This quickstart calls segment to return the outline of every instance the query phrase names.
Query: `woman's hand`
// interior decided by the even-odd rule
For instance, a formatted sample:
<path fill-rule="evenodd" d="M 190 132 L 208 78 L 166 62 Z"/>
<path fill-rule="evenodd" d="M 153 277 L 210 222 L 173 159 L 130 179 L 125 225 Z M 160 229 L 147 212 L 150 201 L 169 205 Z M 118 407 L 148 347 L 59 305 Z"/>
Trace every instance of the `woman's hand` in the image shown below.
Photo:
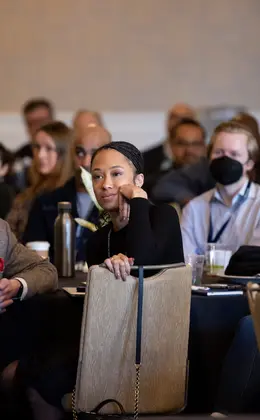
<path fill-rule="evenodd" d="M 147 193 L 141 188 L 133 184 L 125 184 L 120 187 L 119 192 L 122 196 L 129 200 L 140 197 L 143 198 L 147 199 Z"/>
<path fill-rule="evenodd" d="M 131 267 L 134 263 L 134 259 L 133 258 L 129 258 L 123 254 L 119 253 L 121 254 L 115 255 L 111 258 L 106 259 L 104 262 L 107 268 L 114 274 L 117 279 L 121 279 L 125 281 L 128 275 L 130 275 Z"/>
<path fill-rule="evenodd" d="M 128 223 L 130 215 L 130 207 L 129 200 L 130 200 L 134 198 L 139 197 L 147 199 L 147 195 L 145 191 L 141 188 L 131 184 L 126 184 L 122 186 L 121 186 L 119 190 L 119 215 L 117 224 L 120 229 L 126 225 Z"/>

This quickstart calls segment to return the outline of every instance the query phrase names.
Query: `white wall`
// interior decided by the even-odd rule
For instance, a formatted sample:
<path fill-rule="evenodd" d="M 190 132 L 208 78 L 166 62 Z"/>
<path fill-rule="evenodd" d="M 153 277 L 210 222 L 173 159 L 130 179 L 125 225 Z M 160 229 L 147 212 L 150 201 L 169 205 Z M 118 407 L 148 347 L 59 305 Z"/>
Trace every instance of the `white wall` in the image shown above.
<path fill-rule="evenodd" d="M 197 106 L 215 105 L 226 103 L 260 109 L 260 47 L 260 0 L 41 0 L 6 0 L 0 2 L 0 44 L 1 54 L 0 77 L 0 112 L 18 112 L 21 104 L 31 96 L 44 95 L 53 100 L 58 109 L 69 110 L 85 107 L 103 112 L 110 111 L 151 111 L 166 110 L 174 103 L 182 100 Z"/>
<path fill-rule="evenodd" d="M 130 142 L 142 149 L 148 147 L 152 144 L 160 141 L 164 134 L 164 124 L 165 120 L 164 113 L 156 112 L 146 112 L 142 113 L 107 113 L 103 114 L 104 121 L 106 126 L 112 134 L 114 142 L 121 140 Z M 23 122 L 19 114 L 11 113 L 6 113 L 4 114 L 0 114 L 0 142 L 4 143 L 9 149 L 15 149 L 23 143 L 27 142 L 27 137 L 24 129 Z M 61 112 L 57 114 L 57 119 L 64 121 L 71 125 L 73 112 Z"/>
<path fill-rule="evenodd" d="M 161 139 L 164 133 L 164 112 L 177 101 L 185 101 L 196 107 L 222 104 L 245 105 L 252 109 L 260 109 L 260 0 L 76 0 L 46 0 L 42 1 L 28 0 L 7 0 L 1 2 L 0 23 L 0 46 L 1 54 L 0 77 L 0 140 L 12 149 L 27 140 L 18 113 L 22 104 L 30 97 L 42 95 L 52 100 L 58 109 L 75 111 L 81 107 L 95 109 L 104 114 L 107 125 L 115 139 L 129 140 L 142 149 Z M 60 118 L 70 121 L 71 112 L 61 112 Z"/>
<path fill-rule="evenodd" d="M 134 144 L 142 150 L 161 140 L 164 135 L 165 116 L 163 112 L 131 112 L 123 112 L 119 113 L 106 113 L 103 115 L 106 126 L 112 134 L 114 142 L 119 140 L 128 141 Z M 0 142 L 4 143 L 9 149 L 15 149 L 23 143 L 27 142 L 27 139 L 22 120 L 18 114 L 12 113 L 0 114 Z M 57 114 L 58 118 L 66 122 L 70 125 L 71 123 L 73 112 L 61 112 Z M 250 112 L 256 116 L 260 123 L 260 111 L 251 110 Z"/>

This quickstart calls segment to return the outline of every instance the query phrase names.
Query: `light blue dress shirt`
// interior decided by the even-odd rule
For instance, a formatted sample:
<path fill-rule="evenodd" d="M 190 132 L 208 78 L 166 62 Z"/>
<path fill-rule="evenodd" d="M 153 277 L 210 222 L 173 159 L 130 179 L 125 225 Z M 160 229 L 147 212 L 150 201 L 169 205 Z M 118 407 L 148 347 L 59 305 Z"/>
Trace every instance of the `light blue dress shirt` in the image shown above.
<path fill-rule="evenodd" d="M 236 207 L 235 204 L 240 196 L 244 196 L 248 182 L 247 180 L 237 195 L 233 199 L 230 208 L 224 203 L 217 189 L 215 188 L 199 196 L 192 200 L 184 207 L 181 222 L 182 235 L 183 239 L 184 254 L 187 255 L 192 253 L 205 254 L 208 237 L 211 213 L 213 232 L 213 238 L 230 217 L 230 220 L 217 243 L 222 244 L 234 252 L 242 245 L 255 245 L 260 246 L 260 186 L 254 183 L 251 183 L 247 198 L 242 203 L 236 211 L 231 211 Z"/>

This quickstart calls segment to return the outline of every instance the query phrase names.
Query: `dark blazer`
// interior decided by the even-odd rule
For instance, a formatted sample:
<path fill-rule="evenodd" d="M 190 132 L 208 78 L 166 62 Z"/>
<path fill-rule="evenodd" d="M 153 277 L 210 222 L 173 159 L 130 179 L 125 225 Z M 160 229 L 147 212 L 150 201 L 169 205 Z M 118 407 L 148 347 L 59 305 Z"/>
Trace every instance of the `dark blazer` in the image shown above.
<path fill-rule="evenodd" d="M 195 197 L 215 187 L 215 180 L 213 179 L 209 169 L 209 161 L 205 158 L 201 158 L 198 162 L 191 165 L 184 166 L 183 168 L 177 169 L 173 169 L 161 178 L 158 181 L 152 190 L 150 197 L 156 203 L 164 202 L 169 203 L 177 203 L 182 206 Z"/>
<path fill-rule="evenodd" d="M 28 222 L 23 237 L 22 242 L 25 243 L 33 241 L 48 241 L 50 244 L 50 251 L 49 255 L 52 262 L 54 253 L 54 223 L 58 213 L 58 203 L 62 201 L 69 201 L 72 205 L 72 214 L 73 218 L 78 217 L 77 204 L 77 195 L 75 178 L 73 177 L 63 186 L 49 193 L 41 195 L 35 200 L 32 208 L 29 214 Z M 88 221 L 96 224 L 98 222 L 99 212 L 94 206 L 88 218 Z M 83 229 L 85 240 L 93 233 L 87 229 Z"/>
<path fill-rule="evenodd" d="M 15 163 L 19 163 L 20 169 L 21 170 L 17 171 L 11 175 L 9 180 L 11 184 L 14 188 L 17 193 L 21 192 L 25 189 L 31 185 L 31 183 L 29 173 L 29 168 L 30 164 L 27 162 L 26 164 L 26 160 L 31 160 L 33 156 L 32 153 L 32 146 L 31 142 L 30 142 L 21 146 L 14 154 L 14 161 L 13 165 L 14 167 Z"/>
<path fill-rule="evenodd" d="M 14 189 L 6 183 L 4 182 L 0 179 L 0 218 L 5 219 L 9 212 L 10 212 L 15 195 Z"/>
<path fill-rule="evenodd" d="M 32 158 L 33 157 L 32 152 L 32 146 L 30 142 L 23 145 L 18 149 L 15 152 L 15 158 L 23 158 L 28 157 Z"/>
<path fill-rule="evenodd" d="M 144 166 L 144 172 L 146 176 L 152 174 L 159 172 L 161 167 L 162 162 L 166 159 L 163 143 L 160 144 L 154 147 L 143 152 Z"/>

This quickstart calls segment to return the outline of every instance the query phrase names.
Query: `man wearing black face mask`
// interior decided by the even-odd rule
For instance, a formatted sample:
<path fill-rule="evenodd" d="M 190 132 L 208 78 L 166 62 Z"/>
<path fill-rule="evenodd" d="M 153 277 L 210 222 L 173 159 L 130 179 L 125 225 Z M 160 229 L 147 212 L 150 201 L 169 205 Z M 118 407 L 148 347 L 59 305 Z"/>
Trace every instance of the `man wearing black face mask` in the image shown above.
<path fill-rule="evenodd" d="M 35 241 L 48 241 L 50 244 L 50 259 L 53 260 L 54 230 L 54 221 L 58 214 L 58 202 L 64 201 L 68 201 L 72 203 L 72 215 L 74 218 L 79 217 L 95 224 L 98 222 L 99 212 L 94 206 L 89 195 L 85 189 L 81 179 L 81 173 L 80 166 L 89 171 L 92 155 L 96 149 L 111 141 L 111 135 L 105 128 L 92 124 L 83 130 L 74 130 L 74 140 L 72 149 L 75 172 L 75 177 L 72 177 L 64 186 L 49 193 L 43 195 L 36 199 L 29 215 L 28 222 L 23 238 L 24 243 Z M 86 242 L 91 232 L 87 229 L 77 225 L 76 234 L 77 261 L 85 261 L 85 248 Z"/>
<path fill-rule="evenodd" d="M 194 199 L 184 208 L 182 216 L 182 225 L 183 243 L 185 255 L 192 253 L 204 254 L 208 243 L 217 243 L 225 245 L 234 252 L 242 245 L 260 245 L 260 186 L 250 181 L 249 175 L 258 156 L 259 150 L 257 141 L 247 127 L 234 120 L 220 124 L 214 131 L 209 147 L 210 171 L 216 182 L 216 188 L 209 191 Z"/>

